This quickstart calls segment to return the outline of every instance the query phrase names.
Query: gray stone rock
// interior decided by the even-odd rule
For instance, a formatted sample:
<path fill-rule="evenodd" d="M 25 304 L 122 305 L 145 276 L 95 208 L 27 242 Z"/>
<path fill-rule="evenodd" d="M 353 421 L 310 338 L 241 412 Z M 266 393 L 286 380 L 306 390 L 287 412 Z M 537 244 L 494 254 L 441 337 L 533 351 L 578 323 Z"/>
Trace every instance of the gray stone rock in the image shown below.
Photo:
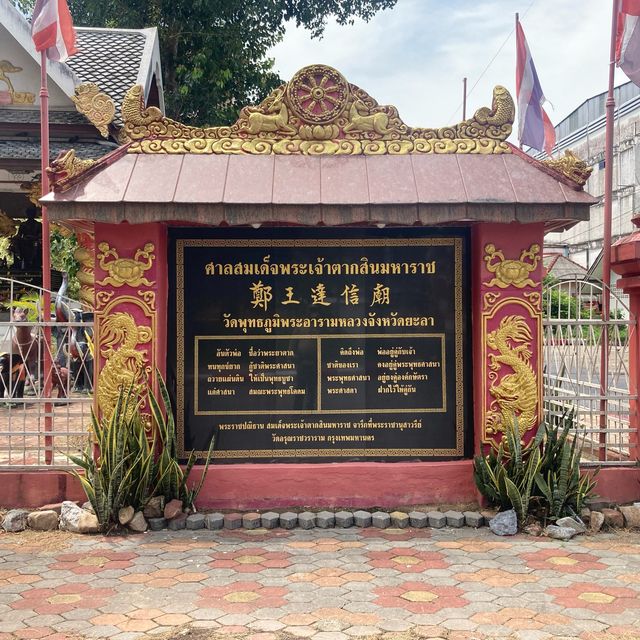
<path fill-rule="evenodd" d="M 446 516 L 442 513 L 438 511 L 427 512 L 428 523 L 430 527 L 435 528 L 442 528 L 446 525 L 447 521 Z"/>
<path fill-rule="evenodd" d="M 313 529 L 316 524 L 316 517 L 315 513 L 309 512 L 305 512 L 298 514 L 298 524 L 300 528 L 305 529 Z"/>
<path fill-rule="evenodd" d="M 587 507 L 583 507 L 580 513 L 580 517 L 583 522 L 588 523 L 590 519 L 591 511 L 592 510 Z"/>
<path fill-rule="evenodd" d="M 118 513 L 118 520 L 121 525 L 124 526 L 130 523 L 133 518 L 134 518 L 135 512 L 134 508 L 131 506 L 127 506 L 121 508 Z"/>
<path fill-rule="evenodd" d="M 205 515 L 200 513 L 194 513 L 187 516 L 186 521 L 186 529 L 191 530 L 197 530 L 205 528 Z"/>
<path fill-rule="evenodd" d="M 335 516 L 333 512 L 326 511 L 322 511 L 316 514 L 316 526 L 320 528 L 333 528 L 335 525 Z"/>
<path fill-rule="evenodd" d="M 296 527 L 298 518 L 297 514 L 292 512 L 286 512 L 281 514 L 279 519 L 280 523 L 280 527 L 284 529 L 292 529 Z"/>
<path fill-rule="evenodd" d="M 352 526 L 354 522 L 354 518 L 352 513 L 347 511 L 340 511 L 335 513 L 335 526 L 341 528 L 348 528 Z"/>
<path fill-rule="evenodd" d="M 370 512 L 362 510 L 354 511 L 353 517 L 355 526 L 363 528 L 370 527 L 372 522 L 372 517 Z"/>
<path fill-rule="evenodd" d="M 259 513 L 252 512 L 244 514 L 242 518 L 242 524 L 244 529 L 253 530 L 261 527 L 261 517 Z"/>
<path fill-rule="evenodd" d="M 133 518 L 129 521 L 128 526 L 132 531 L 142 533 L 146 531 L 148 527 L 147 519 L 146 520 L 142 511 L 139 511 L 134 514 Z"/>
<path fill-rule="evenodd" d="M 95 513 L 93 506 L 90 501 L 85 501 L 82 505 L 82 507 L 81 508 L 91 513 Z"/>
<path fill-rule="evenodd" d="M 149 518 L 148 523 L 150 531 L 159 531 L 164 530 L 167 526 L 167 521 L 163 516 L 158 518 Z"/>
<path fill-rule="evenodd" d="M 277 527 L 279 523 L 280 517 L 279 513 L 273 512 L 267 512 L 261 515 L 261 526 L 266 529 L 273 529 Z"/>
<path fill-rule="evenodd" d="M 465 525 L 474 528 L 479 528 L 484 526 L 484 518 L 481 513 L 469 511 L 463 512 L 465 520 Z"/>
<path fill-rule="evenodd" d="M 545 530 L 545 535 L 551 538 L 560 540 L 567 541 L 573 538 L 577 533 L 576 529 L 569 527 L 562 527 L 555 525 L 548 525 Z"/>
<path fill-rule="evenodd" d="M 77 533 L 79 533 L 79 520 L 81 515 L 86 512 L 74 502 L 68 501 L 64 501 L 61 506 L 60 521 L 59 526 L 61 530 Z"/>
<path fill-rule="evenodd" d="M 504 536 L 516 535 L 518 528 L 517 515 L 514 509 L 506 511 L 497 513 L 489 523 L 489 527 L 495 535 Z"/>
<path fill-rule="evenodd" d="M 205 515 L 205 527 L 210 530 L 218 530 L 223 528 L 224 524 L 224 515 L 221 513 L 211 513 Z"/>
<path fill-rule="evenodd" d="M 164 496 L 155 496 L 150 498 L 144 508 L 143 513 L 146 519 L 163 517 L 164 513 L 165 500 Z"/>
<path fill-rule="evenodd" d="M 383 529 L 389 527 L 391 522 L 391 519 L 388 513 L 379 511 L 372 514 L 372 526 L 374 527 Z"/>
<path fill-rule="evenodd" d="M 78 520 L 78 532 L 83 534 L 96 533 L 100 530 L 100 525 L 98 519 L 96 515 L 83 509 Z"/>
<path fill-rule="evenodd" d="M 234 530 L 242 527 L 242 514 L 236 513 L 224 514 L 224 528 Z"/>
<path fill-rule="evenodd" d="M 621 506 L 620 510 L 624 517 L 625 526 L 630 529 L 640 529 L 640 506 Z"/>
<path fill-rule="evenodd" d="M 173 499 L 165 505 L 163 514 L 166 519 L 169 520 L 176 517 L 178 514 L 182 513 L 183 506 L 183 502 L 177 499 Z"/>
<path fill-rule="evenodd" d="M 460 528 L 464 526 L 465 522 L 465 517 L 463 513 L 451 510 L 448 511 L 443 514 L 446 518 L 447 526 L 456 528 Z"/>
<path fill-rule="evenodd" d="M 27 523 L 30 528 L 37 531 L 49 531 L 58 529 L 59 519 L 58 514 L 53 510 L 47 510 L 45 511 L 35 511 L 28 514 Z"/>
<path fill-rule="evenodd" d="M 590 517 L 590 527 L 589 529 L 591 533 L 595 533 L 599 532 L 604 524 L 605 518 L 603 514 L 599 511 L 592 510 Z"/>
<path fill-rule="evenodd" d="M 8 532 L 19 532 L 25 530 L 29 514 L 29 510 L 19 509 L 14 509 L 6 512 L 2 525 L 3 529 Z"/>
<path fill-rule="evenodd" d="M 410 520 L 409 516 L 407 513 L 399 511 L 390 512 L 391 526 L 397 528 L 403 529 L 408 527 Z"/>
<path fill-rule="evenodd" d="M 562 528 L 571 528 L 575 530 L 577 534 L 581 534 L 586 532 L 587 528 L 585 524 L 571 517 L 565 517 L 557 520 L 555 525 Z"/>
<path fill-rule="evenodd" d="M 181 512 L 173 518 L 168 521 L 168 529 L 174 531 L 182 530 L 186 528 L 186 522 L 188 515 Z"/>
<path fill-rule="evenodd" d="M 543 530 L 541 524 L 537 522 L 534 522 L 524 527 L 523 531 L 529 535 L 536 537 L 542 536 Z"/>
<path fill-rule="evenodd" d="M 412 511 L 408 513 L 411 527 L 418 528 L 423 528 L 427 526 L 428 522 L 428 518 L 425 512 L 416 511 Z"/>

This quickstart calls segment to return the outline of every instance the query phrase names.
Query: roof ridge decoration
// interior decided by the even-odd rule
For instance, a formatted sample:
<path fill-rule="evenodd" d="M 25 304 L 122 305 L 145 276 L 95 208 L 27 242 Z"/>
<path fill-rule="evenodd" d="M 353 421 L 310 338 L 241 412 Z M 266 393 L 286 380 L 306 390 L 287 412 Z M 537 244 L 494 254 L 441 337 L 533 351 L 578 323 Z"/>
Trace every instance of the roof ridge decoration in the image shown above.
<path fill-rule="evenodd" d="M 98 130 L 104 138 L 109 138 L 109 126 L 114 120 L 116 109 L 115 104 L 112 98 L 104 92 L 102 92 L 97 84 L 92 82 L 85 82 L 76 87 L 72 99 L 78 112 L 85 116 Z"/>
<path fill-rule="evenodd" d="M 145 108 L 143 87 L 136 85 L 128 91 L 122 103 L 123 134 L 130 143 L 127 153 L 214 154 L 293 154 L 316 155 L 327 154 L 370 155 L 420 153 L 455 154 L 494 154 L 511 153 L 511 146 L 505 141 L 511 133 L 515 114 L 514 102 L 507 89 L 501 86 L 494 87 L 492 106 L 479 108 L 472 117 L 456 125 L 439 128 L 411 128 L 403 122 L 394 106 L 381 105 L 361 88 L 349 83 L 337 70 L 325 65 L 310 65 L 298 71 L 291 80 L 272 91 L 258 106 L 243 107 L 237 121 L 231 126 L 197 127 L 185 125 L 166 117 L 155 107 Z"/>
<path fill-rule="evenodd" d="M 584 187 L 592 172 L 593 168 L 571 151 L 567 149 L 562 157 L 556 159 L 550 158 L 542 160 L 542 164 L 565 176 L 578 185 Z"/>

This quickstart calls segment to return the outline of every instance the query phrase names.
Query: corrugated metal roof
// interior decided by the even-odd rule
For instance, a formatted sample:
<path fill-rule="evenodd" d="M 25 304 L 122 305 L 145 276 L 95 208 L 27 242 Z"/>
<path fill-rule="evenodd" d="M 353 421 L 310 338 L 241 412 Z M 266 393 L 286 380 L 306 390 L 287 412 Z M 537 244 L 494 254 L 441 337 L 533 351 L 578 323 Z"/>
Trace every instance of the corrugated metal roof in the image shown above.
<path fill-rule="evenodd" d="M 66 191 L 46 196 L 53 217 L 94 219 L 106 222 L 164 220 L 175 220 L 217 224 L 247 224 L 273 222 L 334 225 L 358 223 L 411 224 L 431 224 L 473 220 L 536 222 L 587 219 L 589 206 L 596 200 L 588 194 L 569 187 L 516 154 L 484 155 L 445 154 L 392 156 L 208 155 L 147 155 L 123 154 Z"/>

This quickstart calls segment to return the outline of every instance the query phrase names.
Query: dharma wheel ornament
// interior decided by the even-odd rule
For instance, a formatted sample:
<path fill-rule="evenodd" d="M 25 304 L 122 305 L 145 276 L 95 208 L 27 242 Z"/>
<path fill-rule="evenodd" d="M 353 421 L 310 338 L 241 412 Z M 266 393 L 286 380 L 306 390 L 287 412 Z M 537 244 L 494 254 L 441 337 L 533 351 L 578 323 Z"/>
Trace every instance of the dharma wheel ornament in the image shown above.
<path fill-rule="evenodd" d="M 344 76 L 334 69 L 325 65 L 310 65 L 298 71 L 287 85 L 287 95 L 294 113 L 305 122 L 312 124 L 328 124 L 340 117 L 346 107 L 350 93 L 349 85 Z"/>

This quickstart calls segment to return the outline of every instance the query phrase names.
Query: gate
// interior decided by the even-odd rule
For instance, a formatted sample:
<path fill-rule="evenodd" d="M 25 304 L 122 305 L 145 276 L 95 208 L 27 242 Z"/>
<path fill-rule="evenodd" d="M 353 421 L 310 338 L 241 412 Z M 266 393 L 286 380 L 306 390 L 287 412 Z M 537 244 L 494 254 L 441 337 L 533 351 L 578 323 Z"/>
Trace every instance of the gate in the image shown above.
<path fill-rule="evenodd" d="M 583 462 L 604 465 L 632 465 L 636 463 L 630 422 L 630 411 L 635 410 L 635 395 L 631 395 L 629 385 L 629 343 L 632 333 L 637 330 L 637 319 L 632 317 L 625 299 L 612 289 L 610 295 L 610 318 L 602 318 L 601 310 L 603 290 L 603 282 L 575 278 L 548 283 L 543 289 L 543 325 L 544 339 L 543 399 L 545 416 L 551 419 L 558 418 L 568 411 L 573 411 L 576 435 L 583 444 Z M 602 345 L 605 340 L 607 345 L 605 363 L 602 357 Z"/>
<path fill-rule="evenodd" d="M 30 284 L 0 277 L 0 469 L 71 467 L 66 454 L 79 452 L 88 444 L 91 407 L 93 402 L 93 311 L 83 308 L 78 301 L 51 293 L 51 311 L 46 321 L 43 306 L 43 290 Z M 48 354 L 53 365 L 45 369 Z"/>

